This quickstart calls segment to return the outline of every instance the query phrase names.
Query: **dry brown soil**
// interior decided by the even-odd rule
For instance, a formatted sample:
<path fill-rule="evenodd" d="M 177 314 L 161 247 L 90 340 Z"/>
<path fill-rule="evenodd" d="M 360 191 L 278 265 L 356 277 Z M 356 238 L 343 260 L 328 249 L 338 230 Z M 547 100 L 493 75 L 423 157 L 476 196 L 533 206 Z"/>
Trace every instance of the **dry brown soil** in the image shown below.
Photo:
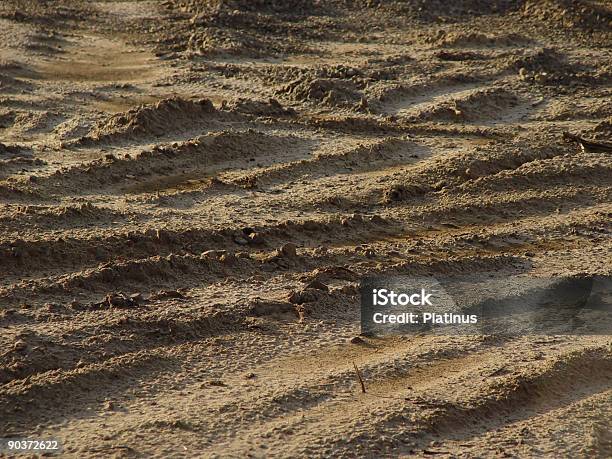
<path fill-rule="evenodd" d="M 612 270 L 611 229 L 612 155 L 604 151 L 584 151 L 563 139 L 563 130 L 599 141 L 612 141 L 612 10 L 605 0 L 406 0 L 268 0 L 63 1 L 2 0 L 0 8 L 0 436 L 56 437 L 64 441 L 64 457 L 612 457 L 612 352 L 610 336 L 420 336 L 350 340 L 359 334 L 359 278 L 373 274 L 439 275 L 488 272 L 503 276 L 609 275 Z M 368 393 L 361 393 L 353 364 L 361 369 Z"/>

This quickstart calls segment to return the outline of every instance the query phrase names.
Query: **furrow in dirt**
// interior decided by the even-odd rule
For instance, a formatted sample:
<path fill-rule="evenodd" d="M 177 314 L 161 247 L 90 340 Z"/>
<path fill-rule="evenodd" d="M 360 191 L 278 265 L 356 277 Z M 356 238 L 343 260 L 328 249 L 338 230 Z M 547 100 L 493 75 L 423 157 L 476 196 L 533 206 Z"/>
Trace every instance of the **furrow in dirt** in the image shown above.
<path fill-rule="evenodd" d="M 162 368 L 176 365 L 176 360 L 169 356 L 149 355 L 144 352 L 121 356 L 101 363 L 93 363 L 78 369 L 65 371 L 57 370 L 35 376 L 25 381 L 19 381 L 3 386 L 0 392 L 0 405 L 5 416 L 4 421 L 6 425 L 23 423 L 24 419 L 31 420 L 31 414 L 44 412 L 56 405 L 63 399 L 77 393 L 83 395 L 105 382 L 107 386 L 112 384 L 113 391 L 128 389 L 133 382 L 141 378 L 153 377 Z M 63 412 L 56 409 L 56 416 L 62 416 Z"/>
<path fill-rule="evenodd" d="M 447 155 L 443 158 L 435 157 L 429 161 L 420 163 L 406 175 L 416 177 L 418 180 L 411 180 L 409 184 L 399 183 L 388 188 L 385 193 L 384 199 L 391 201 L 399 201 L 433 191 L 438 191 L 445 187 L 456 186 L 479 177 L 492 176 L 506 170 L 515 170 L 526 164 L 542 159 L 546 159 L 568 154 L 567 148 L 561 145 L 551 146 L 531 146 L 523 141 L 511 148 L 505 148 L 495 151 L 477 148 L 468 154 L 462 153 L 451 156 Z"/>
<path fill-rule="evenodd" d="M 512 422 L 521 417 L 527 418 L 543 409 L 549 410 L 608 389 L 612 376 L 612 357 L 607 347 L 576 351 L 558 358 L 530 374 L 504 380 L 494 386 L 493 391 L 495 395 L 485 399 L 473 400 L 474 406 L 458 406 L 440 407 L 442 413 L 434 415 L 427 428 L 443 436 L 460 436 L 461 430 L 471 436 L 478 432 L 471 421 L 475 419 L 487 419 L 487 422 L 493 422 L 498 426 Z M 488 430 L 488 425 L 480 424 L 480 430 Z M 517 413 L 516 406 L 520 406 L 521 410 Z"/>
<path fill-rule="evenodd" d="M 113 191 L 121 187 L 123 192 L 139 193 L 160 191 L 164 189 L 164 181 L 168 182 L 168 188 L 175 187 L 190 179 L 197 180 L 213 179 L 219 169 L 225 165 L 229 168 L 233 165 L 232 161 L 245 165 L 256 159 L 260 161 L 275 161 L 275 154 L 290 148 L 302 151 L 308 148 L 309 142 L 296 137 L 274 136 L 249 130 L 245 132 L 223 132 L 207 134 L 184 142 L 160 146 L 141 152 L 134 157 L 128 154 L 121 158 L 111 154 L 92 163 L 80 165 L 64 171 L 58 171 L 51 176 L 36 179 L 36 187 L 41 193 L 66 194 L 81 194 L 85 189 L 89 193 L 99 193 L 106 187 Z"/>
<path fill-rule="evenodd" d="M 413 142 L 406 140 L 400 140 L 393 138 L 381 140 L 370 145 L 363 145 L 345 152 L 326 154 L 320 154 L 313 158 L 277 165 L 252 173 L 244 174 L 235 179 L 238 184 L 250 188 L 260 185 L 267 185 L 281 181 L 284 182 L 306 176 L 312 179 L 322 176 L 328 176 L 332 170 L 338 173 L 347 173 L 357 171 L 365 171 L 379 167 L 410 162 L 410 158 L 418 158 L 421 147 Z"/>
<path fill-rule="evenodd" d="M 213 230 L 191 228 L 183 231 L 175 231 L 168 229 L 147 230 L 143 232 L 132 232 L 88 239 L 60 238 L 54 240 L 25 241 L 21 239 L 5 242 L 2 247 L 5 255 L 1 259 L 7 271 L 17 274 L 29 270 L 32 274 L 38 270 L 47 270 L 60 268 L 71 269 L 91 263 L 111 261 L 117 258 L 125 258 L 126 252 L 131 257 L 143 258 L 154 255 L 166 256 L 183 252 L 198 253 L 208 250 L 255 248 L 268 244 L 281 245 L 287 241 L 315 244 L 317 240 L 332 234 L 337 233 L 336 240 L 361 240 L 371 238 L 377 234 L 392 233 L 398 229 L 394 223 L 377 216 L 369 217 L 355 215 L 340 218 L 334 217 L 323 220 L 309 219 L 301 221 L 286 221 L 266 226 Z M 79 254 L 78 258 L 66 259 L 68 253 Z"/>

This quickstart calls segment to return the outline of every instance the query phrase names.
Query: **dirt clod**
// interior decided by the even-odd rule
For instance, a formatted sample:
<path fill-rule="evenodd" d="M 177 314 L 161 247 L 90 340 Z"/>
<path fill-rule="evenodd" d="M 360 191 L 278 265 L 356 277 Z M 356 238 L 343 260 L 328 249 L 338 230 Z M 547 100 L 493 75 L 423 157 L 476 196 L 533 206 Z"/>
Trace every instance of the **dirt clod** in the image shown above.
<path fill-rule="evenodd" d="M 278 254 L 283 257 L 292 258 L 297 256 L 297 247 L 295 244 L 291 243 L 287 243 L 283 245 L 278 249 Z"/>

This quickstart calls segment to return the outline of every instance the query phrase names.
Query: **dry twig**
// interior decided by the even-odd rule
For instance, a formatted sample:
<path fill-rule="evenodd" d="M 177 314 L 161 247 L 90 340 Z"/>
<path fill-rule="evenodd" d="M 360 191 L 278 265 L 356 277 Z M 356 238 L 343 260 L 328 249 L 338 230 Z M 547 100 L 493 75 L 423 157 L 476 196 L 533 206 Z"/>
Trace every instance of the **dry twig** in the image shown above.
<path fill-rule="evenodd" d="M 366 391 L 366 390 L 364 382 L 361 374 L 356 364 L 353 362 L 355 370 L 361 386 L 362 391 L 365 395 Z"/>

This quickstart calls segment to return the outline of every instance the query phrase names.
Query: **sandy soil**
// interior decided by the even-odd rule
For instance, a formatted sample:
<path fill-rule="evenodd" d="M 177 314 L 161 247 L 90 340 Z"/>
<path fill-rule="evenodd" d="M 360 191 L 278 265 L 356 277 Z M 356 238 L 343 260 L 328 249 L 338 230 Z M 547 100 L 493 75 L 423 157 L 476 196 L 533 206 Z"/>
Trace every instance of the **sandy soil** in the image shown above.
<path fill-rule="evenodd" d="M 610 336 L 453 337 L 425 336 L 351 339 L 359 334 L 358 279 L 367 274 L 437 275 L 472 272 L 534 275 L 609 275 L 612 270 L 611 211 L 612 155 L 563 140 L 564 130 L 597 141 L 612 141 L 612 11 L 607 1 L 531 0 L 394 1 L 390 0 L 267 0 L 61 1 L 4 0 L 0 10 L 0 436 L 60 437 L 67 457 L 612 457 L 612 349 Z M 369 391 L 362 395 L 353 364 L 360 368 Z"/>

